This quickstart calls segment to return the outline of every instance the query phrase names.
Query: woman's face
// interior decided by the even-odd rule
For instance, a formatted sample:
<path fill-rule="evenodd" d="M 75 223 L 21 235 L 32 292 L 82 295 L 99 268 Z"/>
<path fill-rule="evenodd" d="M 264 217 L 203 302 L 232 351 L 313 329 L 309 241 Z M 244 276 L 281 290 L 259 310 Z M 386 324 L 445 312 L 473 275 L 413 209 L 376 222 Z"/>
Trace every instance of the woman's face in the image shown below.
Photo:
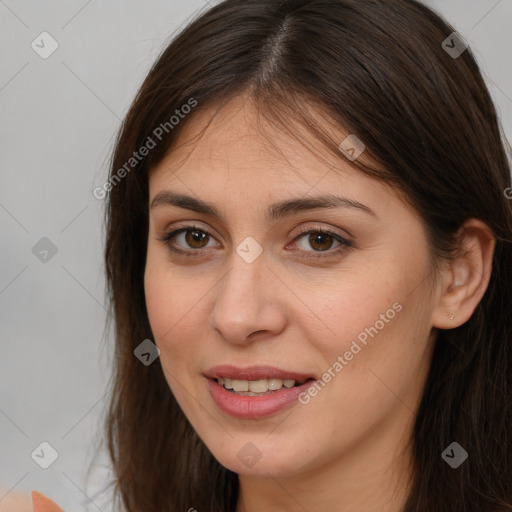
<path fill-rule="evenodd" d="M 431 359 L 433 341 L 432 316 L 437 301 L 432 289 L 426 235 L 418 216 L 391 189 L 351 168 L 344 156 L 328 165 L 294 138 L 283 135 L 259 118 L 252 104 L 237 97 L 224 107 L 196 143 L 186 144 L 205 124 L 210 116 L 201 114 L 186 124 L 175 149 L 150 174 L 150 223 L 145 281 L 146 302 L 150 322 L 167 382 L 192 426 L 220 463 L 238 474 L 260 476 L 293 476 L 360 457 L 373 457 L 374 467 L 405 440 L 413 421 Z M 227 390 L 209 376 L 223 377 L 237 392 Z M 169 194 L 191 197 L 179 206 Z M 172 231 L 187 228 L 166 242 L 161 240 Z M 331 207 L 320 206 L 323 200 L 325 196 L 331 196 Z M 299 390 L 289 387 L 310 378 Z M 339 132 L 340 143 L 348 135 Z"/>

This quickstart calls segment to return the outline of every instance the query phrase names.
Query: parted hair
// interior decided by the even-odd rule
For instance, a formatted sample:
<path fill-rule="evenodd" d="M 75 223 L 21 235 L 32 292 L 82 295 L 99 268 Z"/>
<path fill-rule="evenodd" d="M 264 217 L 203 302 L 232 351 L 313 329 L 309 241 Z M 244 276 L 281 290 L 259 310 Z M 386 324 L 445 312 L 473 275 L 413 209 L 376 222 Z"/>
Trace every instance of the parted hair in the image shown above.
<path fill-rule="evenodd" d="M 201 512 L 235 512 L 238 496 L 238 475 L 219 464 L 198 436 L 179 407 L 165 379 L 159 359 L 145 367 L 134 355 L 134 350 L 145 338 L 153 339 L 145 304 L 144 279 L 148 232 L 148 174 L 171 150 L 184 126 L 207 108 L 220 107 L 238 94 L 249 94 L 263 114 L 289 133 L 298 134 L 292 127 L 299 122 L 337 159 L 345 159 L 336 142 L 311 114 L 313 108 L 365 143 L 367 160 L 350 162 L 356 169 L 399 190 L 424 221 L 434 261 L 452 257 L 457 249 L 457 231 L 470 217 L 484 220 L 497 239 L 489 285 L 470 320 L 457 328 L 439 331 L 429 373 L 411 437 L 414 466 L 413 483 L 403 512 L 512 512 L 512 212 L 509 146 L 470 46 L 456 58 L 443 44 L 456 30 L 431 9 L 415 0 L 225 0 L 200 13 L 172 38 L 145 78 L 122 124 L 112 154 L 109 178 L 113 178 L 150 136 L 156 143 L 147 155 L 108 189 L 105 214 L 105 264 L 110 317 L 114 327 L 113 371 L 105 423 L 116 505 L 125 512 L 182 512 L 194 508 Z M 455 470 L 442 459 L 441 452 L 455 440 L 468 452 L 468 460 Z M 193 99 L 195 107 L 174 126 L 168 125 L 171 115 Z M 154 130 L 163 124 L 167 127 L 154 139 Z"/>

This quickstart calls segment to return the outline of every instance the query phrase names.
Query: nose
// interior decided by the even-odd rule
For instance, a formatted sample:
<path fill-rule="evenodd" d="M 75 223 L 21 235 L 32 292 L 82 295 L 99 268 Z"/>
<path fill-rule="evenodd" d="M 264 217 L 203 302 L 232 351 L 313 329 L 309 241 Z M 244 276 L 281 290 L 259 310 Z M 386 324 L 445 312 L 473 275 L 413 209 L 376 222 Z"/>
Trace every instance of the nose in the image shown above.
<path fill-rule="evenodd" d="M 254 262 L 248 263 L 233 251 L 231 267 L 227 274 L 214 289 L 216 295 L 209 322 L 211 327 L 218 332 L 223 339 L 229 343 L 243 345 L 259 339 L 274 337 L 284 330 L 287 321 L 285 305 L 279 295 L 279 288 L 281 284 L 272 271 L 267 267 L 267 262 L 263 252 Z"/>

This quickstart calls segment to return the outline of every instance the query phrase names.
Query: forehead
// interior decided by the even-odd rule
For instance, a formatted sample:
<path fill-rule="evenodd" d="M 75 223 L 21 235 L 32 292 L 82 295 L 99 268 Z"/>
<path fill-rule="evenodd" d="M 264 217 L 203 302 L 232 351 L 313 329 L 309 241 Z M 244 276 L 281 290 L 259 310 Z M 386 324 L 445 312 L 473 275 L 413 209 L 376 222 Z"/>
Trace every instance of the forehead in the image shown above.
<path fill-rule="evenodd" d="M 176 190 L 190 193 L 192 188 L 201 187 L 201 196 L 228 195 L 261 195 L 269 198 L 276 193 L 282 196 L 285 191 L 296 196 L 318 193 L 332 193 L 348 191 L 370 199 L 382 198 L 382 194 L 390 194 L 389 188 L 384 189 L 384 184 L 364 174 L 353 166 L 340 152 L 339 156 L 334 155 L 303 126 L 295 121 L 287 125 L 287 132 L 260 113 L 254 102 L 244 96 L 237 96 L 224 105 L 219 111 L 213 108 L 195 112 L 190 120 L 185 119 L 180 135 L 172 148 L 164 158 L 150 173 L 150 198 L 162 189 L 171 187 Z M 327 122 L 318 111 L 315 115 L 337 146 L 349 134 L 341 128 Z"/>

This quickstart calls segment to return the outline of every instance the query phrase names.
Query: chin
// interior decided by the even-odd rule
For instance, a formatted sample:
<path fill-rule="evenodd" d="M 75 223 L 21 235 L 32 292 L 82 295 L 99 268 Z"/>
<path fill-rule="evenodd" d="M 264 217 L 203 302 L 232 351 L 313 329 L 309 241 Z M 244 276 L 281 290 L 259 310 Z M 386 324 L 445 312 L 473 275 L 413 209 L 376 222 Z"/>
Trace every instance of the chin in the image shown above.
<path fill-rule="evenodd" d="M 296 449 L 297 444 L 293 442 L 291 447 L 285 446 L 281 443 L 273 444 L 263 438 L 260 442 L 254 438 L 254 441 L 232 442 L 229 453 L 212 451 L 217 461 L 223 466 L 239 475 L 266 478 L 270 476 L 277 477 L 289 477 L 294 475 L 303 470 L 306 462 L 305 457 L 300 453 Z"/>

